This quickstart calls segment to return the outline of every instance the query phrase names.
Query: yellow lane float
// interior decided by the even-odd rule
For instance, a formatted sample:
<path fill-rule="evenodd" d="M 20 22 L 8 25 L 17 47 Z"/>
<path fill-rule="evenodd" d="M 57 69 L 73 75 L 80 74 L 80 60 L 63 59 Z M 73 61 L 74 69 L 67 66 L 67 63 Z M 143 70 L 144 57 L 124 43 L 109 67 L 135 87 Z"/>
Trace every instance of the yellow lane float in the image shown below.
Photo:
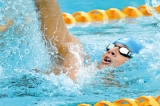
<path fill-rule="evenodd" d="M 66 24 L 72 24 L 76 23 L 75 19 L 71 14 L 67 13 L 62 13 L 63 19 Z"/>
<path fill-rule="evenodd" d="M 152 16 L 152 14 L 153 10 L 157 11 L 158 14 L 160 14 L 160 5 L 157 6 L 153 8 L 150 6 L 142 5 L 137 8 L 129 6 L 126 7 L 121 10 L 123 11 L 120 11 L 120 10 L 116 8 L 112 8 L 105 10 L 98 9 L 92 10 L 88 12 L 80 11 L 76 12 L 73 14 L 72 15 L 68 13 L 62 13 L 64 21 L 67 24 L 72 24 L 76 23 L 80 24 L 84 23 L 88 25 L 91 22 L 98 22 L 107 23 L 109 19 L 110 20 L 119 20 L 123 19 L 122 20 L 126 18 L 126 17 L 129 18 L 137 18 L 143 16 Z"/>
<path fill-rule="evenodd" d="M 83 11 L 77 11 L 79 12 L 75 12 L 75 13 L 71 15 L 75 18 L 76 22 L 90 22 L 91 20 L 91 19 L 87 13 Z"/>
<path fill-rule="evenodd" d="M 129 7 L 125 7 L 122 11 L 123 13 L 127 15 L 128 18 L 135 18 L 143 16 L 143 15 L 138 9 L 134 7 L 128 6 Z"/>
<path fill-rule="evenodd" d="M 160 106 L 160 95 L 156 97 L 156 101 L 159 105 Z"/>
<path fill-rule="evenodd" d="M 150 96 L 141 96 L 135 100 L 138 105 L 139 106 L 159 106 L 159 105 L 155 99 L 154 97 Z"/>
<path fill-rule="evenodd" d="M 92 106 L 89 104 L 78 104 L 80 105 L 76 105 L 79 106 Z"/>
<path fill-rule="evenodd" d="M 114 102 L 106 101 L 100 101 L 94 104 L 94 106 L 160 106 L 160 95 L 156 97 L 156 98 L 152 96 L 141 96 L 135 99 L 123 98 L 118 100 L 112 101 Z M 93 105 L 87 104 L 82 103 L 84 104 L 79 104 L 76 106 L 91 106 Z"/>
<path fill-rule="evenodd" d="M 118 9 L 116 8 L 111 8 L 105 11 L 109 19 L 109 20 L 113 20 L 122 19 L 126 17 L 127 16 Z"/>
<path fill-rule="evenodd" d="M 160 5 L 156 6 L 154 8 L 157 12 L 158 13 L 160 14 Z"/>
<path fill-rule="evenodd" d="M 151 6 L 147 6 L 146 8 L 146 5 L 142 5 L 137 8 L 144 16 L 152 16 L 152 14 L 153 10 L 152 10 Z"/>
<path fill-rule="evenodd" d="M 108 20 L 108 16 L 106 14 L 104 10 L 101 10 L 98 9 L 90 11 L 89 10 L 88 15 L 91 17 L 92 21 L 99 21 Z"/>
<path fill-rule="evenodd" d="M 108 101 L 99 101 L 101 102 L 97 102 L 94 106 L 118 106 Z"/>
<path fill-rule="evenodd" d="M 114 101 L 114 105 L 115 104 L 118 106 L 138 106 L 133 99 L 129 99 L 125 98 L 123 99 L 122 99 Z"/>

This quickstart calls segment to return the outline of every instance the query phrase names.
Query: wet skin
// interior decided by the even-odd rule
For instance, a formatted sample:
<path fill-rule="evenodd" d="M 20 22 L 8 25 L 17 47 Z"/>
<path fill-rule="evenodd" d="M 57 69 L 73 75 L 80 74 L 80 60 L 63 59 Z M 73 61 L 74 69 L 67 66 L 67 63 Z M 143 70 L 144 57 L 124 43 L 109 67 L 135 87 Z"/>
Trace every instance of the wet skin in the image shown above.
<path fill-rule="evenodd" d="M 123 64 L 127 61 L 129 60 L 129 58 L 124 56 L 119 53 L 119 47 L 120 47 L 126 47 L 124 45 L 120 44 L 116 44 L 116 46 L 119 46 L 117 47 L 114 47 L 110 49 L 104 53 L 100 62 L 98 66 L 99 70 L 100 69 L 107 67 L 110 67 L 111 66 L 116 68 L 117 67 Z"/>

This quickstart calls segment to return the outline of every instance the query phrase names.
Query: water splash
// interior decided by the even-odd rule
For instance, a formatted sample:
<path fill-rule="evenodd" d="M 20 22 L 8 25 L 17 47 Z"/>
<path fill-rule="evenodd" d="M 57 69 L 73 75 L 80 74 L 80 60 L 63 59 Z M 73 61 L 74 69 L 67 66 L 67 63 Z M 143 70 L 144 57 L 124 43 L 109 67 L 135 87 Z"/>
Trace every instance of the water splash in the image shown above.
<path fill-rule="evenodd" d="M 44 70 L 45 63 L 41 61 L 47 61 L 47 49 L 46 49 L 42 38 L 42 34 L 40 30 L 40 24 L 38 18 L 38 14 L 35 13 L 35 7 L 33 1 L 24 2 L 23 0 L 14 1 L 10 0 L 2 1 L 2 2 L 4 6 L 0 11 L 0 15 L 2 19 L 1 24 L 5 23 L 5 21 L 9 19 L 14 21 L 14 24 L 6 31 L 8 32 L 2 33 L 0 34 L 1 40 L 0 39 L 1 45 L 1 57 L 0 62 L 1 60 L 1 65 L 4 69 L 5 70 L 12 72 L 12 71 L 22 69 L 26 69 L 30 70 L 33 68 L 43 69 Z M 42 58 L 41 59 L 42 54 L 46 57 Z M 20 5 L 22 4 L 27 4 L 25 5 Z"/>
<path fill-rule="evenodd" d="M 100 100 L 104 99 L 109 100 L 118 99 L 123 96 L 128 97 L 141 95 L 148 94 L 157 94 L 160 85 L 157 84 L 160 78 L 159 75 L 159 67 L 160 55 L 158 47 L 160 39 L 159 34 L 155 35 L 156 29 L 154 30 L 156 24 L 147 22 L 147 25 L 139 24 L 138 23 L 134 24 L 116 24 L 108 26 L 104 26 L 95 31 L 95 28 L 92 29 L 88 28 L 89 32 L 84 30 L 82 33 L 80 32 L 74 34 L 84 43 L 89 53 L 93 59 L 91 62 L 98 61 L 105 50 L 106 44 L 108 44 L 115 40 L 121 36 L 126 36 L 131 35 L 136 38 L 141 40 L 146 47 L 142 52 L 140 56 L 136 55 L 131 61 L 129 61 L 124 65 L 116 69 L 110 68 L 102 70 L 98 70 L 96 67 L 96 63 L 92 63 L 85 67 L 84 67 L 79 71 L 78 76 L 77 84 L 73 83 L 71 79 L 65 74 L 63 74 L 56 76 L 52 74 L 48 76 L 43 73 L 47 68 L 51 66 L 50 54 L 49 56 L 47 47 L 46 49 L 45 40 L 43 39 L 43 35 L 40 30 L 40 24 L 33 1 L 15 0 L 2 0 L 3 5 L 0 9 L 0 17 L 1 21 L 0 24 L 4 24 L 6 19 L 10 19 L 14 20 L 13 26 L 9 27 L 8 31 L 4 33 L 0 33 L 0 56 L 0 89 L 1 87 L 0 97 L 30 96 L 37 97 L 55 97 L 60 96 L 61 98 L 65 96 L 72 97 L 77 97 L 81 95 L 83 96 L 90 97 L 90 95 L 97 97 L 96 100 L 99 97 Z M 112 72 L 115 69 L 114 78 L 105 78 L 108 76 L 108 72 Z M 41 73 L 36 73 L 33 69 L 41 70 Z M 81 34 L 88 36 L 84 39 Z M 152 28 L 155 32 L 150 31 L 148 30 Z M 87 40 L 90 36 L 90 42 Z M 106 81 L 110 81 L 107 85 Z M 155 89 L 152 88 L 156 85 Z"/>
<path fill-rule="evenodd" d="M 73 82 L 66 74 L 62 74 L 56 77 L 53 73 L 49 76 L 45 75 L 44 72 L 51 67 L 51 63 L 52 63 L 50 55 L 49 55 L 47 47 L 46 48 L 44 37 L 40 29 L 39 15 L 36 12 L 36 8 L 34 4 L 34 1 L 30 0 L 28 1 L 20 0 L 14 1 L 16 0 L 3 0 L 0 2 L 4 5 L 3 6 L 0 10 L 0 19 L 2 20 L 0 23 L 2 25 L 9 19 L 14 21 L 14 24 L 8 28 L 9 29 L 5 32 L 1 32 L 0 35 L 0 56 L 1 54 L 0 61 L 0 75 L 1 79 L 0 83 L 1 83 L 0 87 L 2 91 L 0 93 L 0 97 L 4 97 L 25 96 L 47 96 L 66 95 L 70 95 L 79 94 L 78 92 L 76 93 L 74 92 L 78 91 L 79 87 L 75 84 Z M 34 71 L 37 70 L 41 72 L 39 74 Z"/>
<path fill-rule="evenodd" d="M 152 12 L 148 9 L 148 12 L 152 14 L 153 14 L 153 15 L 156 19 L 160 20 L 160 14 L 156 11 L 155 7 L 158 7 L 160 4 L 160 0 L 145 0 L 145 1 L 147 8 L 149 8 L 149 6 L 152 7 L 153 12 Z"/>

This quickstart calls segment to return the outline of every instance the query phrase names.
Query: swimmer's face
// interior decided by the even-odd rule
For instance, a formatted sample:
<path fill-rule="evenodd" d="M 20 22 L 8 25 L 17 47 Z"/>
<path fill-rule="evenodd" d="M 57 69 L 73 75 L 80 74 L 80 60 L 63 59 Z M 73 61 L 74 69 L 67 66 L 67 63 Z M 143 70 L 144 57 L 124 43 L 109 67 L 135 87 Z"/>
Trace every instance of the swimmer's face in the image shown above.
<path fill-rule="evenodd" d="M 120 44 L 116 44 L 116 46 L 112 48 L 111 48 L 103 54 L 102 58 L 98 66 L 99 69 L 103 69 L 102 68 L 113 66 L 111 67 L 117 67 L 123 64 L 128 60 L 129 60 L 129 58 L 122 55 L 122 53 L 121 55 L 119 51 L 120 47 L 126 47 L 124 45 Z"/>

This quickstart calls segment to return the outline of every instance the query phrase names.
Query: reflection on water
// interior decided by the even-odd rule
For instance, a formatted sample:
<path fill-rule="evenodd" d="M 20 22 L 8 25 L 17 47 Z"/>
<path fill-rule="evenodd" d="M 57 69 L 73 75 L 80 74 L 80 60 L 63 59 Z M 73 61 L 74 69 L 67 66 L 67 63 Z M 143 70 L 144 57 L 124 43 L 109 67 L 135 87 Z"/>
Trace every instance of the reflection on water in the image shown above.
<path fill-rule="evenodd" d="M 14 20 L 14 25 L 8 29 L 8 31 L 4 33 L 0 33 L 0 78 L 0 98 L 9 97 L 23 97 L 27 96 L 44 98 L 42 97 L 54 97 L 50 100 L 59 101 L 60 98 L 62 102 L 68 101 L 72 102 L 85 101 L 91 102 L 98 101 L 103 99 L 112 101 L 118 99 L 122 97 L 134 98 L 143 95 L 158 95 L 160 91 L 159 90 L 160 85 L 158 81 L 160 80 L 160 73 L 159 69 L 160 61 L 160 50 L 159 52 L 160 38 L 159 29 L 157 25 L 158 21 L 151 17 L 144 17 L 136 19 L 130 20 L 124 20 L 123 22 L 109 23 L 101 25 L 97 27 L 91 25 L 91 24 L 87 27 L 74 27 L 69 29 L 83 44 L 87 53 L 92 57 L 91 61 L 92 62 L 88 61 L 87 66 L 79 71 L 78 79 L 77 83 L 73 83 L 71 79 L 67 75 L 63 74 L 56 76 L 52 74 L 48 76 L 42 73 L 45 71 L 51 66 L 51 60 L 47 50 L 43 36 L 40 30 L 40 24 L 38 20 L 38 15 L 35 11 L 35 6 L 33 5 L 33 1 L 28 1 L 26 2 L 22 0 L 2 0 L 3 8 L 0 8 L 0 16 L 1 20 L 0 24 L 4 24 L 6 19 L 10 19 Z M 122 36 L 128 36 L 128 35 L 132 36 L 140 40 L 143 44 L 145 48 L 141 51 L 140 55 L 135 55 L 134 58 L 129 61 L 125 64 L 115 69 L 111 67 L 103 70 L 98 70 L 96 67 L 97 62 L 99 62 L 101 56 L 105 50 L 106 45 L 110 43 L 118 38 Z M 40 70 L 40 73 L 36 73 L 34 69 Z"/>

